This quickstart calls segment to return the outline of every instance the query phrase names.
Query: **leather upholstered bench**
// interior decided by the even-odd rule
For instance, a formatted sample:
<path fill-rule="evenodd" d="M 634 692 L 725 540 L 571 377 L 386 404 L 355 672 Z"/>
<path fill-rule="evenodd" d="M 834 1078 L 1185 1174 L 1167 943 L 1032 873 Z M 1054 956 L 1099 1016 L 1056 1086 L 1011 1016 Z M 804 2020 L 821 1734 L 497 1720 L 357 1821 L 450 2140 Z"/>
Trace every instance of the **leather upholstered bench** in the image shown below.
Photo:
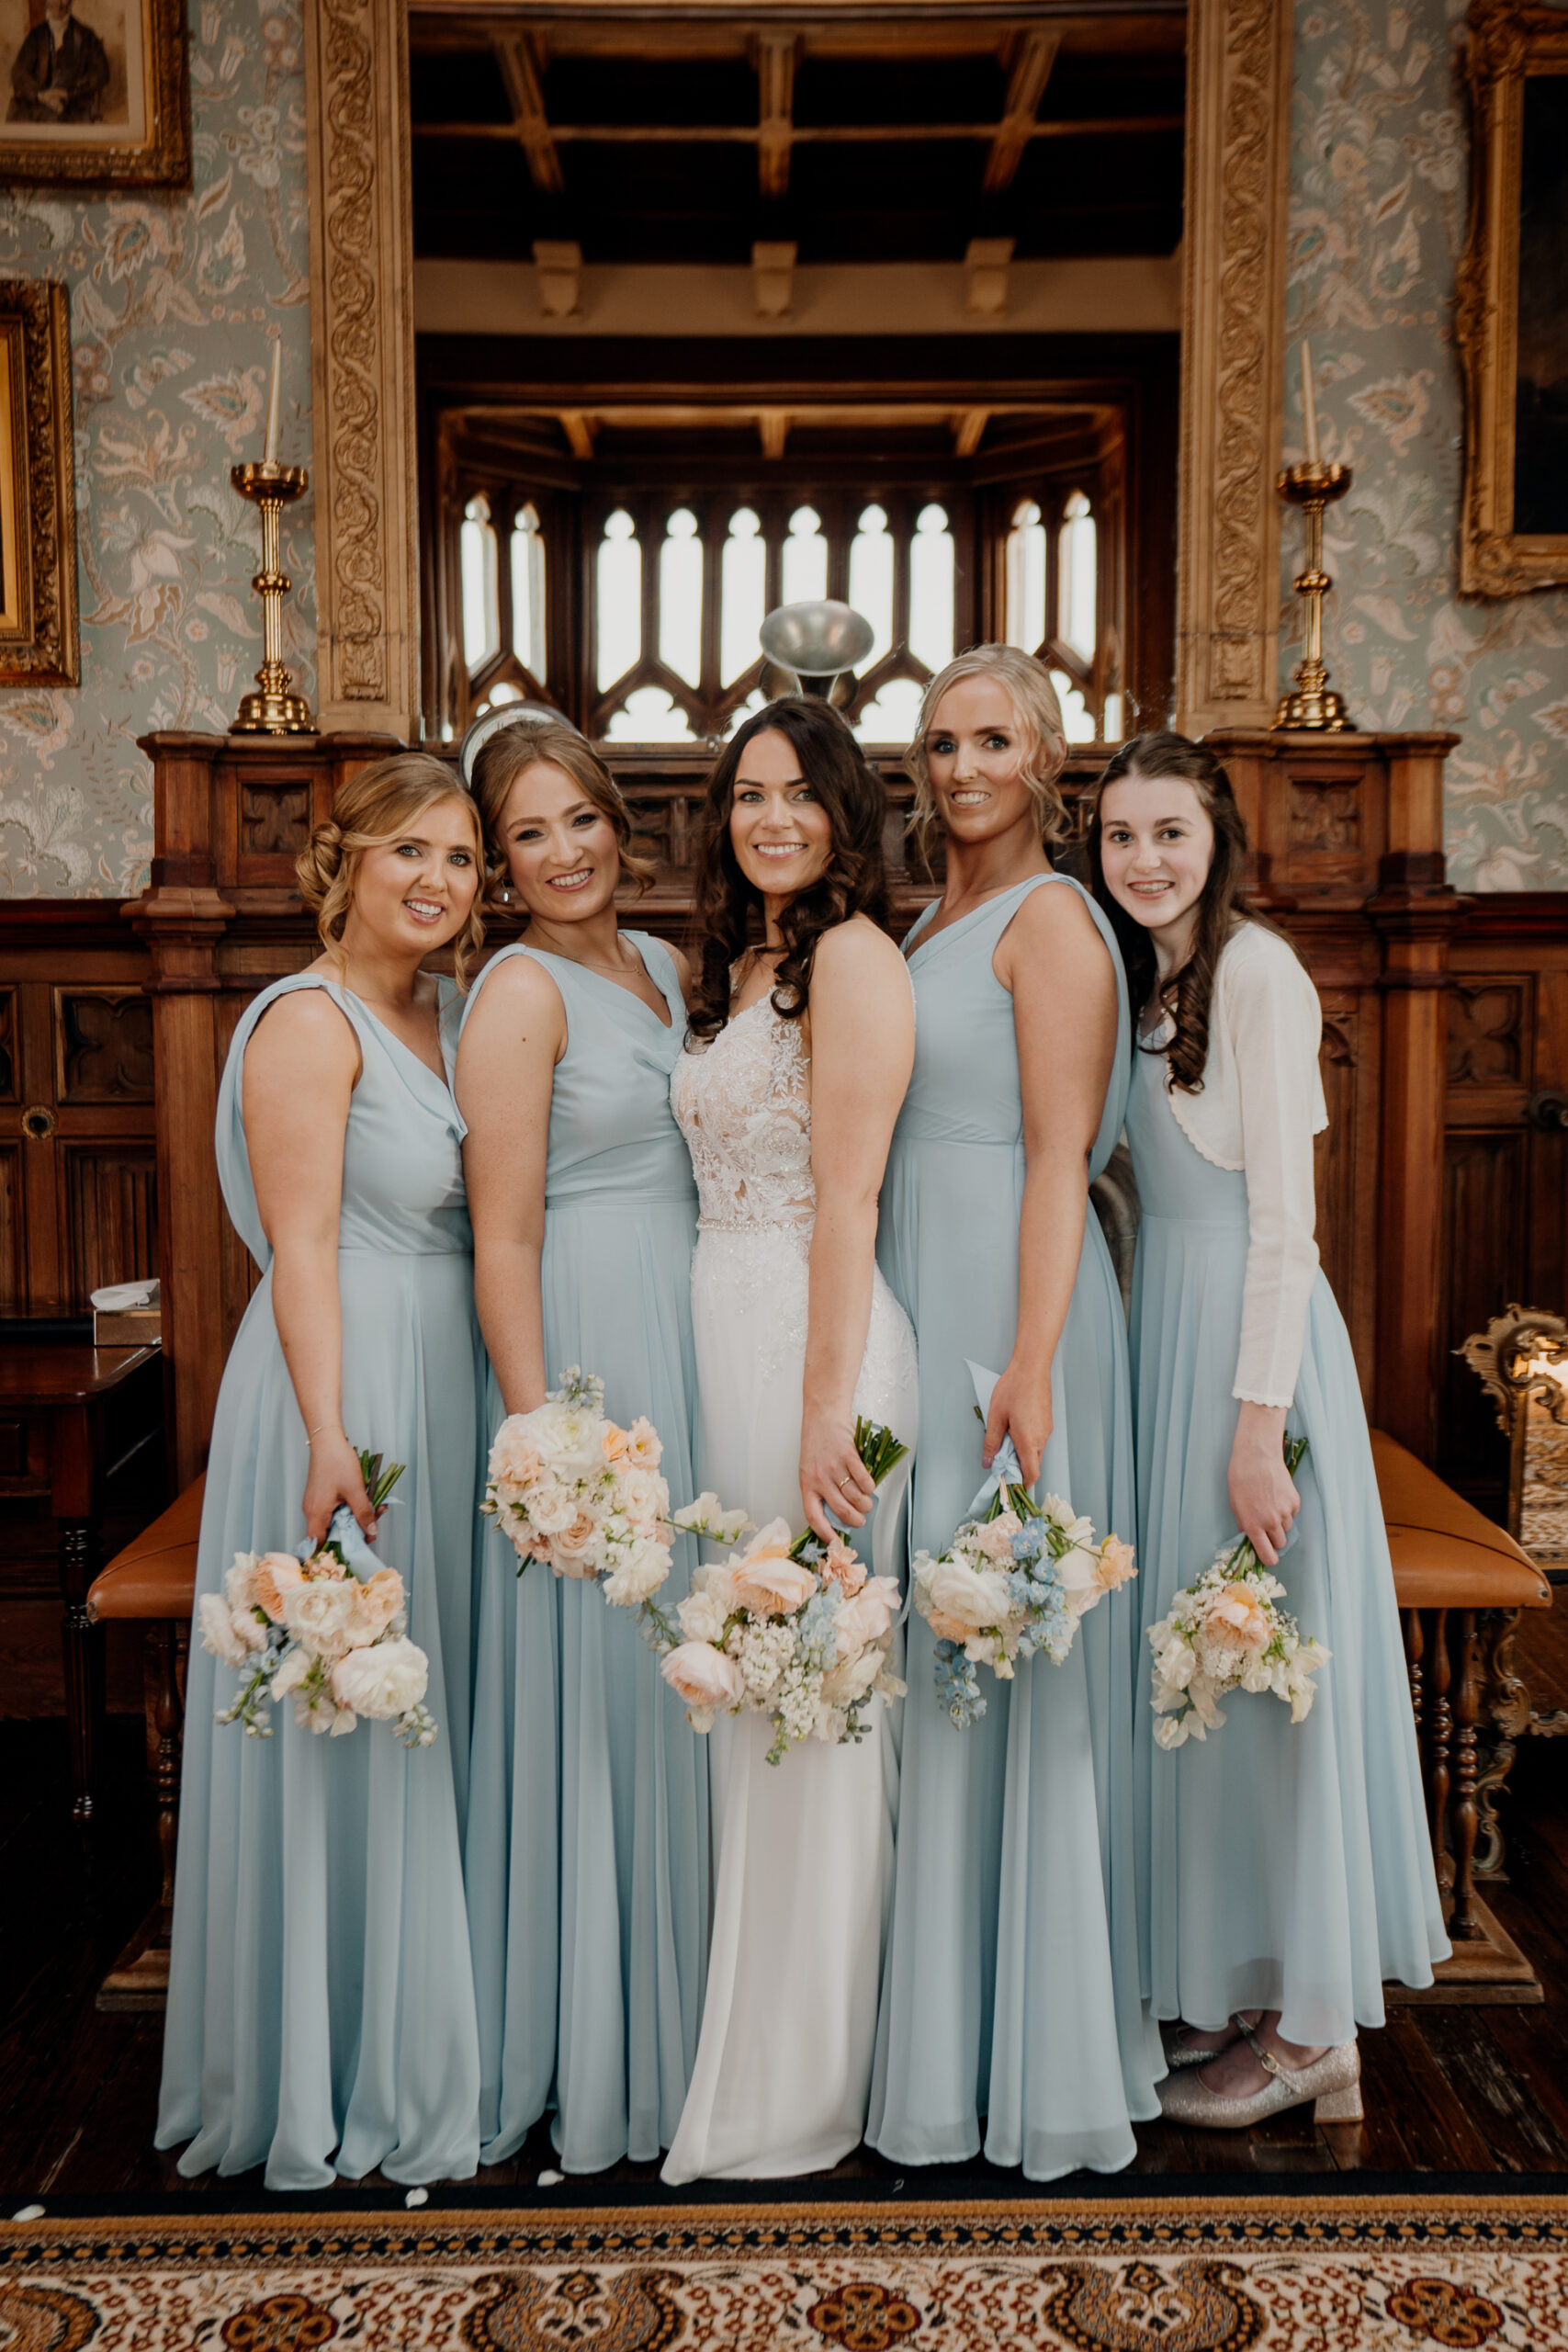
<path fill-rule="evenodd" d="M 1476 1870 L 1496 1869 L 1503 1854 L 1496 1809 L 1529 1708 L 1529 1695 L 1513 1665 L 1512 1647 L 1520 1611 L 1550 1608 L 1551 1584 L 1519 1544 L 1394 1440 L 1374 1429 L 1371 1445 L 1394 1574 L 1435 1860 L 1445 1893 L 1454 1958 L 1441 1966 L 1437 1997 L 1498 1999 L 1540 1999 L 1540 1987 L 1531 1966 L 1475 1892 Z"/>
<path fill-rule="evenodd" d="M 100 2010 L 162 2007 L 167 1989 L 181 1764 L 183 1706 L 182 1655 L 192 1610 L 205 1476 L 196 1479 L 170 1506 L 105 1566 L 89 1589 L 86 1605 L 90 1618 L 144 1622 L 152 1668 L 148 1685 L 149 1749 L 153 1754 L 162 1872 L 160 1897 L 106 1978 L 96 1999 Z"/>

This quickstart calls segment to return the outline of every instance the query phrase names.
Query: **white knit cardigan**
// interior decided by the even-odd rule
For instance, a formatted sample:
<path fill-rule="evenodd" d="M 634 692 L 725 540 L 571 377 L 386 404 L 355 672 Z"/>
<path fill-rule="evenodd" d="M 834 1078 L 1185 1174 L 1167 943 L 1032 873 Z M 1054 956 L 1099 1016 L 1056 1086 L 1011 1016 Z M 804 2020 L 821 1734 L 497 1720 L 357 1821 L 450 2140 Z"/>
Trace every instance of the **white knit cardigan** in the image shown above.
<path fill-rule="evenodd" d="M 1185 1136 L 1211 1164 L 1246 1175 L 1249 1227 L 1240 1342 L 1233 1394 L 1236 1398 L 1279 1408 L 1292 1404 L 1304 1340 L 1308 1302 L 1317 1271 L 1313 1136 L 1329 1124 L 1318 1064 L 1322 1012 L 1314 986 L 1286 940 L 1251 922 L 1243 922 L 1221 951 L 1215 978 L 1202 1091 L 1193 1094 L 1167 1086 L 1167 1100 Z"/>

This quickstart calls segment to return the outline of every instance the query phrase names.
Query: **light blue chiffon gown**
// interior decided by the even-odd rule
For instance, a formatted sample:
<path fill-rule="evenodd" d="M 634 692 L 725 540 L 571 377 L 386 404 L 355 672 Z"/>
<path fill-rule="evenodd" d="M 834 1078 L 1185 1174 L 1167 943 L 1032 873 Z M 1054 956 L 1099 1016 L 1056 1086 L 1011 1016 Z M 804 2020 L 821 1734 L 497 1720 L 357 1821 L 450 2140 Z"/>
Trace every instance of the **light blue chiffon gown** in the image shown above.
<path fill-rule="evenodd" d="M 1303 1504 L 1278 1572 L 1301 1628 L 1331 1650 L 1309 1717 L 1292 1727 L 1288 1708 L 1270 1695 L 1232 1694 L 1222 1731 L 1168 1754 L 1154 1743 L 1149 1644 L 1140 1643 L 1135 1716 L 1139 1842 L 1146 1884 L 1147 1962 L 1156 2016 L 1215 2030 L 1238 2008 L 1280 2008 L 1282 2036 L 1301 2045 L 1338 2044 L 1383 2019 L 1383 1980 L 1429 1985 L 1433 1962 L 1449 1954 L 1431 1858 L 1390 1559 L 1352 1348 L 1331 1289 L 1320 1270 L 1311 1291 L 1303 1358 L 1286 1428 L 1311 1442 L 1295 1480 Z M 1145 1630 L 1237 1535 L 1227 1487 L 1249 1226 L 1246 1174 L 1205 1160 L 1179 1125 L 1167 1098 L 1165 1057 L 1135 1053 L 1126 1121 L 1142 1209 L 1131 1306 L 1140 1500 L 1138 1585 Z"/>
<path fill-rule="evenodd" d="M 684 2100 L 701 2012 L 708 1923 L 706 1751 L 670 1697 L 630 1612 L 610 1608 L 595 1582 L 559 1579 L 536 1562 L 519 1578 L 511 1542 L 484 1524 L 466 1881 L 479 2010 L 485 2161 L 503 2159 L 552 2104 L 554 2145 L 570 2173 L 652 2159 L 672 2140 Z M 697 1393 L 689 1296 L 697 1202 L 690 1159 L 670 1108 L 670 1080 L 683 1042 L 685 1012 L 671 956 L 650 934 L 626 932 L 667 1001 L 669 1022 L 609 978 L 525 944 L 503 949 L 474 983 L 468 1008 L 507 957 L 530 955 L 557 982 L 567 1014 L 568 1046 L 553 1074 L 541 1272 L 547 1376 L 552 1387 L 572 1364 L 604 1379 L 606 1412 L 623 1425 L 644 1414 L 657 1426 L 673 1509 L 690 1501 Z M 683 1598 L 693 1566 L 691 1539 L 678 1539 L 661 1606 Z M 486 1442 L 504 1416 L 493 1374 L 487 1390 Z"/>
<path fill-rule="evenodd" d="M 346 1122 L 339 1243 L 344 1424 L 352 1441 L 407 1464 L 378 1533 L 377 1553 L 404 1577 L 411 1638 L 428 1653 L 435 1745 L 411 1751 L 381 1723 L 337 1739 L 298 1727 L 288 1700 L 273 1704 L 270 1738 L 213 1723 L 238 1680 L 193 1638 L 188 1678 L 174 1931 L 157 2145 L 186 2145 L 179 2171 L 236 2173 L 264 2163 L 269 2188 L 307 2191 L 379 2168 L 398 2183 L 470 2177 L 479 2160 L 479 2044 L 460 1863 L 469 1740 L 470 1610 L 481 1348 L 473 1307 L 471 1238 L 459 1152 L 464 1129 L 448 1086 L 353 995 L 309 972 L 263 990 L 240 1020 L 220 1086 L 217 1126 L 218 1171 L 230 1217 L 263 1272 L 231 1350 L 216 1408 L 198 1548 L 197 1595 L 219 1591 L 235 1554 L 299 1546 L 309 1448 L 273 1317 L 270 1253 L 256 1207 L 243 1121 L 242 1063 L 255 1026 L 279 997 L 321 987 L 352 1024 L 363 1061 Z"/>
<path fill-rule="evenodd" d="M 1010 1684 L 981 1670 L 987 1713 L 970 1728 L 955 1729 L 933 1692 L 933 1634 L 917 1615 L 909 1620 L 894 1921 L 885 1972 L 868 2141 L 897 2163 L 964 2162 L 984 2146 L 987 2159 L 1045 2180 L 1078 2167 L 1117 2169 L 1136 2153 L 1131 2120 L 1157 2114 L 1158 2040 L 1140 2000 L 1133 1810 L 1131 1698 L 1136 1587 L 1123 1587 L 1086 1617 L 1066 1663 L 1021 1659 Z M 887 1160 L 878 1243 L 879 1262 L 916 1327 L 920 1378 L 919 1438 L 913 1477 L 912 1543 L 935 1554 L 945 1546 L 982 1482 L 981 1436 L 966 1359 L 999 1374 L 1013 1351 L 1018 1308 L 1018 1237 L 1026 1167 L 1013 1002 L 991 967 L 998 941 L 1032 888 L 1077 890 L 1100 931 L 1118 989 L 1118 1054 L 1091 1159 L 1091 1177 L 1104 1167 L 1122 1130 L 1129 1026 L 1123 971 L 1105 920 L 1074 881 L 1032 876 L 910 951 L 917 1003 L 916 1066 Z M 1052 1370 L 1053 1427 L 1035 1492 L 1055 1491 L 1106 1532 L 1132 1540 L 1135 1509 L 1126 1333 L 1120 1293 L 1099 1222 L 1089 1207 L 1073 1295 Z"/>

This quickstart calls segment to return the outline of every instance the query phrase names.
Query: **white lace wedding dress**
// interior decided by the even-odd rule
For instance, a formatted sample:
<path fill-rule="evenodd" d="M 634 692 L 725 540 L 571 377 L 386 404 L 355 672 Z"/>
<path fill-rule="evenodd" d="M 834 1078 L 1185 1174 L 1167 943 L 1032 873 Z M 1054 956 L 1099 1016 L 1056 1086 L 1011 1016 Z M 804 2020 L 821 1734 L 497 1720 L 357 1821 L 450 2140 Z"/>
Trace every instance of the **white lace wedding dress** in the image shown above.
<path fill-rule="evenodd" d="M 860 1745 L 803 1744 L 769 1767 L 770 1723 L 758 1714 L 719 1718 L 710 1736 L 715 1864 L 714 1912 L 705 1998 L 695 2065 L 663 2179 L 794 2176 L 832 2167 L 861 2143 L 867 2111 L 886 1927 L 891 1896 L 897 1789 L 897 1722 L 880 1700 Z M 802 1525 L 798 1462 L 814 1190 L 810 1161 L 810 1069 L 799 1023 L 781 1019 L 765 996 L 737 1015 L 707 1047 L 684 1051 L 672 1077 L 672 1104 L 694 1159 L 702 1213 L 692 1282 L 701 1404 L 698 1482 L 763 1523 L 777 1515 Z M 877 1271 L 855 1407 L 912 1445 L 918 1417 L 915 1340 L 908 1321 Z M 908 1458 L 886 1478 L 866 1530 L 874 1571 L 900 1575 Z"/>

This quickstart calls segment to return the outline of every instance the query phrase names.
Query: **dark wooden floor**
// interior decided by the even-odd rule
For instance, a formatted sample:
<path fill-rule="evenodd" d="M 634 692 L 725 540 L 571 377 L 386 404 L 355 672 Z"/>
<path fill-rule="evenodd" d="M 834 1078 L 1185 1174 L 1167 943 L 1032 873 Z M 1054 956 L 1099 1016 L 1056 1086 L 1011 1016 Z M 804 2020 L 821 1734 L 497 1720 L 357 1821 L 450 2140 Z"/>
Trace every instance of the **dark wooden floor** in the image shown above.
<path fill-rule="evenodd" d="M 152 2146 L 162 2018 L 99 2015 L 96 1987 L 152 1895 L 154 1861 L 138 1723 L 115 1718 L 99 1818 L 81 1832 L 66 1817 L 62 1726 L 54 1722 L 0 1722 L 0 2207 L 43 2198 L 220 2194 L 227 2204 L 261 2190 L 260 2175 L 240 2181 L 184 2183 Z M 1541 2007 L 1391 2008 L 1387 2030 L 1362 2037 L 1366 2123 L 1319 2130 L 1299 2109 L 1249 2134 L 1187 2132 L 1161 2123 L 1139 2128 L 1138 2174 L 1165 2176 L 1373 2172 L 1568 2173 L 1568 1740 L 1522 1742 L 1507 1817 L 1508 1883 L 1487 1883 L 1487 1900 L 1534 1962 L 1547 1993 Z M 1521 1649 L 1538 1706 L 1568 1705 L 1568 1590 L 1551 1619 L 1534 1621 Z M 480 2186 L 532 2185 L 553 2159 L 542 2129 L 516 2160 L 479 2175 Z M 844 2177 L 891 2177 L 890 2169 L 867 2154 L 841 2167 Z M 624 2165 L 612 2178 L 654 2184 L 655 2167 Z M 998 2192 L 1019 2185 L 1017 2175 L 990 2175 Z"/>

